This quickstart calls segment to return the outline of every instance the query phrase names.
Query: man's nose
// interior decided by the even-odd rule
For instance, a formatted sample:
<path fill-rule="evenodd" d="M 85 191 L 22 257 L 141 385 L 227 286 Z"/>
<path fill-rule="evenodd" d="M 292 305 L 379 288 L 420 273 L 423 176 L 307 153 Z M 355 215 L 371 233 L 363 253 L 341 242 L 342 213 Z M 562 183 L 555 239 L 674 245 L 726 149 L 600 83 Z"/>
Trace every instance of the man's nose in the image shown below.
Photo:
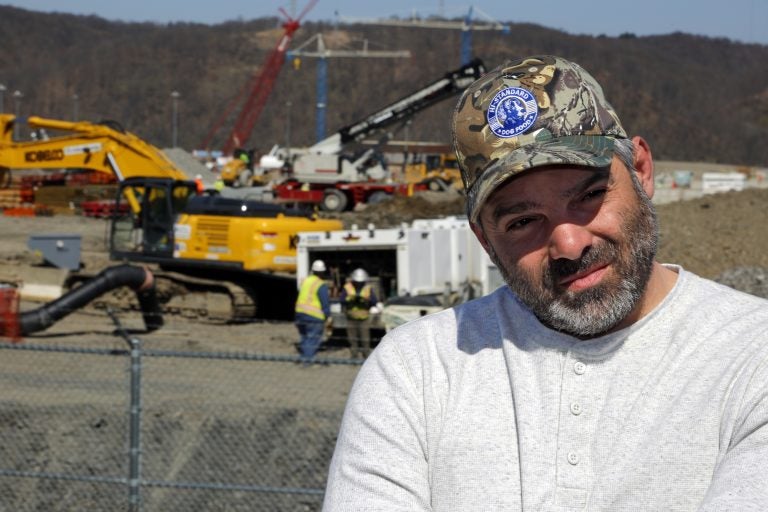
<path fill-rule="evenodd" d="M 554 227 L 550 236 L 548 252 L 550 257 L 554 260 L 561 259 L 575 260 L 581 257 L 585 251 L 592 243 L 593 236 L 586 227 L 581 225 L 570 223 L 561 223 Z"/>

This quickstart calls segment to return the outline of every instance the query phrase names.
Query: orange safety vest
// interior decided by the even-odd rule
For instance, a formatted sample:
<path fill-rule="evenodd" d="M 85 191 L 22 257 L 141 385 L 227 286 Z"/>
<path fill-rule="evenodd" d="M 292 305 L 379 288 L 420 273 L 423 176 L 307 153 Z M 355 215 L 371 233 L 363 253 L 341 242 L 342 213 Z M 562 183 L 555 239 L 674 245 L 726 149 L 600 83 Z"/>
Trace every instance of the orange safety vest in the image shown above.
<path fill-rule="evenodd" d="M 302 313 L 317 318 L 321 320 L 325 320 L 325 314 L 322 309 L 322 305 L 319 298 L 318 292 L 324 283 L 323 279 L 313 274 L 305 278 L 301 285 L 295 308 L 296 313 Z"/>
<path fill-rule="evenodd" d="M 365 320 L 369 318 L 370 312 L 370 301 L 372 289 L 368 284 L 364 285 L 358 293 L 353 284 L 347 282 L 344 287 L 346 294 L 346 309 L 347 317 L 354 320 Z"/>

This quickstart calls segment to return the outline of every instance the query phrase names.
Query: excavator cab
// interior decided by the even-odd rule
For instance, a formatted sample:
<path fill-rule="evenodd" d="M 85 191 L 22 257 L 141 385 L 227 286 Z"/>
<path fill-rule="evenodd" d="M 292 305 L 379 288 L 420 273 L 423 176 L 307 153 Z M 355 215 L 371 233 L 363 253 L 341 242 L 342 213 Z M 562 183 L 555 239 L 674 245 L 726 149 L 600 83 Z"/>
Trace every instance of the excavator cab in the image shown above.
<path fill-rule="evenodd" d="M 110 243 L 110 254 L 113 259 L 128 259 L 134 261 L 163 262 L 172 258 L 174 249 L 174 226 L 177 216 L 184 208 L 190 198 L 197 194 L 195 182 L 158 178 L 129 178 L 119 183 L 115 211 L 111 224 Z M 127 209 L 121 205 L 128 203 Z"/>

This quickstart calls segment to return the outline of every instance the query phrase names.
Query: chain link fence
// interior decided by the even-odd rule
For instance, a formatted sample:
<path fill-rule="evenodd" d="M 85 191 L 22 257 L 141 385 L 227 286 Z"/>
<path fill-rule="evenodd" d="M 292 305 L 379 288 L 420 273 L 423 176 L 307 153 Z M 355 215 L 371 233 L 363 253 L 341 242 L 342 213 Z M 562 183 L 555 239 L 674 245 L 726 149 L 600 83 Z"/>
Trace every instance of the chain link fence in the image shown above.
<path fill-rule="evenodd" d="M 3 390 L 0 413 L 0 511 L 214 511 L 313 511 L 321 508 L 326 476 L 347 395 L 361 362 L 349 359 L 324 359 L 308 367 L 297 364 L 297 357 L 258 354 L 167 351 L 145 348 L 139 338 L 126 336 L 124 347 L 97 348 L 21 343 L 0 343 L 0 384 Z"/>

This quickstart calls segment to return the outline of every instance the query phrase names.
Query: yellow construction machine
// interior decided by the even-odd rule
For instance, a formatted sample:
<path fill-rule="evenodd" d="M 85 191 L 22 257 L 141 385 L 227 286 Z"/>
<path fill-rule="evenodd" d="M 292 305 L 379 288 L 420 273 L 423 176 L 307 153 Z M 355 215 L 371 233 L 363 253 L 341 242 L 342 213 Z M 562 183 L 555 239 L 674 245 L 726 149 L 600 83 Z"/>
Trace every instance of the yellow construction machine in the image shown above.
<path fill-rule="evenodd" d="M 458 161 L 455 154 L 451 152 L 428 154 L 413 154 L 413 160 L 404 164 L 403 169 L 403 173 L 404 181 L 408 183 L 426 183 L 430 191 L 437 191 L 446 190 L 451 187 L 459 190 L 463 189 Z"/>
<path fill-rule="evenodd" d="M 119 181 L 132 176 L 167 178 L 182 180 L 188 179 L 185 173 L 181 170 L 160 150 L 131 133 L 127 132 L 116 122 L 108 121 L 100 123 L 60 121 L 33 116 L 27 119 L 27 123 L 35 139 L 27 141 L 14 141 L 13 136 L 16 119 L 12 114 L 0 114 L 0 168 L 11 169 L 37 168 L 42 169 L 86 169 L 113 174 Z M 68 132 L 66 135 L 50 137 L 48 130 Z"/>
<path fill-rule="evenodd" d="M 292 302 L 295 298 L 296 244 L 297 234 L 302 231 L 328 231 L 342 229 L 341 221 L 311 217 L 305 213 L 278 205 L 198 193 L 196 184 L 160 150 L 114 123 L 69 122 L 32 117 L 26 121 L 36 136 L 32 141 L 13 141 L 15 117 L 0 113 L 0 173 L 16 169 L 86 169 L 114 175 L 117 179 L 116 199 L 110 223 L 109 251 L 111 259 L 154 264 L 157 279 L 167 281 L 165 302 L 176 301 L 175 309 L 227 320 L 247 320 L 256 316 L 279 317 L 292 315 Z M 48 135 L 49 130 L 65 133 L 55 136 Z"/>

